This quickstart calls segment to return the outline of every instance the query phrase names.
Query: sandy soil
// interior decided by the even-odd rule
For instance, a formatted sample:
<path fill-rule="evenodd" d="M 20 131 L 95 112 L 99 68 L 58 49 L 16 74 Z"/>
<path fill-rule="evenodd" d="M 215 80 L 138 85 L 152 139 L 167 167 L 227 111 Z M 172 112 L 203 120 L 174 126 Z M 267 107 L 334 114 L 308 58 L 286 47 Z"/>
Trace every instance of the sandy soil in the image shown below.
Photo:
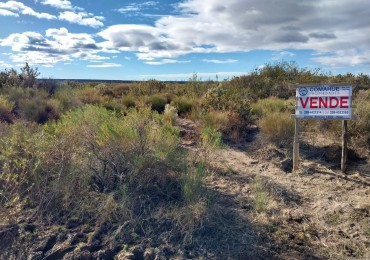
<path fill-rule="evenodd" d="M 271 257 L 278 259 L 370 259 L 370 165 L 369 160 L 349 159 L 348 170 L 346 174 L 341 173 L 338 167 L 337 149 L 332 148 L 324 142 L 315 142 L 315 146 L 307 142 L 307 138 L 303 138 L 301 148 L 300 172 L 291 173 L 291 161 L 289 157 L 290 149 L 278 148 L 270 143 L 257 131 L 252 131 L 250 136 L 235 144 L 231 144 L 221 149 L 210 153 L 209 160 L 212 169 L 207 179 L 208 188 L 217 192 L 223 197 L 231 200 L 227 207 L 235 212 L 253 228 L 245 232 L 255 242 L 253 246 L 264 250 L 255 250 L 249 254 L 242 250 L 239 255 L 248 258 L 260 258 L 262 252 L 266 252 Z M 179 125 L 191 128 L 191 122 L 186 121 Z M 190 143 L 186 140 L 185 145 Z"/>

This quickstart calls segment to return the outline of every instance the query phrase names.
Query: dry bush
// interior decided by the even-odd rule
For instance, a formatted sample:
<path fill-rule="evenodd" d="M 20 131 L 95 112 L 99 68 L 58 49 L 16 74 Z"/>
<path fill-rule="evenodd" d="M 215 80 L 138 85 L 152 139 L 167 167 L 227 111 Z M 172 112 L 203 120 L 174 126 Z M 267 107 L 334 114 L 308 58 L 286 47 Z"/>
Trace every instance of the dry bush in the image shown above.
<path fill-rule="evenodd" d="M 74 91 L 74 93 L 79 100 L 81 100 L 82 103 L 87 104 L 102 104 L 107 99 L 101 95 L 98 88 L 87 87 L 83 87 L 85 88 L 78 89 Z"/>
<path fill-rule="evenodd" d="M 169 104 L 166 104 L 163 116 L 164 121 L 172 125 L 174 125 L 175 121 L 176 120 L 178 116 L 178 112 L 177 109 Z"/>
<path fill-rule="evenodd" d="M 260 119 L 259 124 L 262 132 L 272 141 L 279 145 L 286 145 L 291 143 L 293 139 L 294 133 L 294 120 L 290 119 L 290 114 L 285 112 L 281 113 L 274 112 L 266 115 Z"/>
<path fill-rule="evenodd" d="M 224 136 L 225 137 L 235 142 L 239 141 L 244 137 L 245 133 L 248 129 L 249 123 L 244 117 L 240 116 L 240 114 L 236 112 L 228 112 L 227 117 L 228 121 L 226 126 L 222 129 L 221 130 Z"/>

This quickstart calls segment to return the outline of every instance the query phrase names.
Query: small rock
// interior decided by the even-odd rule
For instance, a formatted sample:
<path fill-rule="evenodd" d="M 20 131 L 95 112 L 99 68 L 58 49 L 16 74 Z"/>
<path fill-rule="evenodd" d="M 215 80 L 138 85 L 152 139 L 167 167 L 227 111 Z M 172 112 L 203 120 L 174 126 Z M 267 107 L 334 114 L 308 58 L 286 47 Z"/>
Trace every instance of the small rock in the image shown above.
<path fill-rule="evenodd" d="M 258 160 L 254 160 L 250 162 L 251 165 L 255 165 L 259 163 L 259 161 Z"/>

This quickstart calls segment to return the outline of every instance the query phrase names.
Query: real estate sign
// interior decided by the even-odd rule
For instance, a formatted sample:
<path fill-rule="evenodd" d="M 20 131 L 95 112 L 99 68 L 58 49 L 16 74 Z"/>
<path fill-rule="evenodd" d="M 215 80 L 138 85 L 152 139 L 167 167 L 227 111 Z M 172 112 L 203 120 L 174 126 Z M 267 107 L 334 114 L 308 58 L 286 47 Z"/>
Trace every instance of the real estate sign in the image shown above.
<path fill-rule="evenodd" d="M 296 118 L 303 118 L 326 119 L 343 119 L 343 120 L 352 118 L 352 110 L 351 106 L 352 102 L 352 86 L 326 85 L 317 85 L 315 86 L 301 86 L 296 89 L 296 95 L 298 103 L 296 107 Z"/>

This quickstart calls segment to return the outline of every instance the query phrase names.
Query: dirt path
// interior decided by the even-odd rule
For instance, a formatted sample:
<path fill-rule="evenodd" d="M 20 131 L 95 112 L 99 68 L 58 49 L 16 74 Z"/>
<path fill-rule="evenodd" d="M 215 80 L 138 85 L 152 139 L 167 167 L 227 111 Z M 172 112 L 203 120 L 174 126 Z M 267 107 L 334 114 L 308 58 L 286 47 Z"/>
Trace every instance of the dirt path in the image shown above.
<path fill-rule="evenodd" d="M 208 189 L 217 192 L 221 205 L 223 200 L 227 201 L 227 205 L 221 206 L 226 210 L 234 212 L 249 225 L 251 229 L 234 234 L 238 236 L 248 235 L 253 248 L 245 246 L 241 248 L 234 245 L 230 252 L 243 258 L 264 258 L 261 256 L 279 259 L 370 259 L 370 161 L 364 161 L 349 166 L 349 172 L 345 175 L 337 170 L 332 170 L 333 164 L 326 162 L 319 157 L 301 160 L 301 173 L 295 174 L 286 171 L 287 156 L 286 151 L 277 148 L 265 141 L 261 135 L 257 134 L 252 142 L 244 142 L 212 152 L 209 157 L 209 162 L 212 168 L 206 182 Z M 182 121 L 179 126 L 187 125 L 186 131 L 196 132 L 192 123 L 188 121 Z M 194 142 L 186 140 L 184 144 L 194 148 Z"/>

